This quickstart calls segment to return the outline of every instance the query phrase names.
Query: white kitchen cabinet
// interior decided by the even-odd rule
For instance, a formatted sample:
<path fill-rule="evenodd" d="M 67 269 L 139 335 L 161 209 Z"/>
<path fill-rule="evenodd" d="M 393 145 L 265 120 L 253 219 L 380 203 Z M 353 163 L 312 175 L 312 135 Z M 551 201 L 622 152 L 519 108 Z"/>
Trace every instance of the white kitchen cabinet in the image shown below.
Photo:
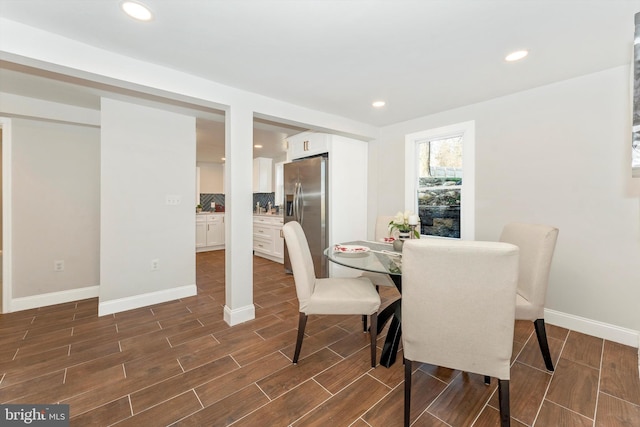
<path fill-rule="evenodd" d="M 329 152 L 330 140 L 333 135 L 310 132 L 304 132 L 287 138 L 288 144 L 288 158 L 292 160 L 316 155 Z"/>
<path fill-rule="evenodd" d="M 224 249 L 225 245 L 225 241 L 224 214 L 198 214 L 196 217 L 196 252 L 200 252 L 213 250 Z"/>
<path fill-rule="evenodd" d="M 368 199 L 367 181 L 368 173 L 367 165 L 368 149 L 367 142 L 335 135 L 331 135 L 329 158 L 329 242 L 329 246 L 350 241 L 363 240 L 367 239 Z M 330 277 L 351 276 L 355 275 L 355 270 L 340 266 L 334 263 L 329 263 Z"/>
<path fill-rule="evenodd" d="M 273 192 L 272 176 L 273 160 L 269 158 L 258 157 L 258 158 L 253 159 L 253 193 L 269 193 Z"/>
<path fill-rule="evenodd" d="M 279 206 L 284 206 L 284 164 L 287 162 L 276 162 L 274 169 L 275 173 L 274 198 L 274 205 Z"/>
<path fill-rule="evenodd" d="M 284 236 L 282 230 L 282 221 L 278 227 L 274 229 L 273 240 L 273 256 L 277 258 L 283 260 L 278 262 L 283 263 L 284 257 Z"/>
<path fill-rule="evenodd" d="M 207 228 L 206 217 L 203 215 L 196 215 L 196 248 L 201 248 L 207 246 Z"/>
<path fill-rule="evenodd" d="M 207 221 L 207 246 L 215 246 L 224 245 L 225 241 L 224 240 L 224 215 L 214 215 L 211 219 Z"/>
<path fill-rule="evenodd" d="M 282 235 L 283 217 L 272 215 L 254 215 L 253 226 L 253 249 L 255 255 L 277 262 L 284 263 L 284 239 Z"/>

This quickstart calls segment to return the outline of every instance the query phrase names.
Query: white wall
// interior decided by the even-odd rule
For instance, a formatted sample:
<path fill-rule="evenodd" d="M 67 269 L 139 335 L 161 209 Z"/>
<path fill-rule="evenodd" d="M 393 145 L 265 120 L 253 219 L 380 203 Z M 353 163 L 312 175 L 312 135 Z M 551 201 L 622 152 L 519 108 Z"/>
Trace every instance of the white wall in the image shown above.
<path fill-rule="evenodd" d="M 97 128 L 30 120 L 12 119 L 12 211 L 13 225 L 12 234 L 13 276 L 12 297 L 17 299 L 99 285 L 100 159 L 100 134 Z M 64 260 L 64 272 L 54 272 L 54 260 Z"/>
<path fill-rule="evenodd" d="M 223 165 L 218 163 L 204 162 L 197 162 L 197 166 L 200 167 L 200 193 L 209 194 L 224 194 L 223 181 L 223 176 L 224 172 Z"/>
<path fill-rule="evenodd" d="M 103 98 L 101 106 L 101 214 L 100 293 L 99 314 L 105 314 L 195 294 L 195 219 L 194 215 L 195 197 L 195 118 L 146 107 Z M 167 205 L 167 196 L 180 196 L 181 202 L 177 205 Z M 159 270 L 151 271 L 152 260 L 159 260 Z"/>
<path fill-rule="evenodd" d="M 3 36 L 0 40 L 0 59 L 24 65 L 108 84 L 113 84 L 162 96 L 171 93 L 179 100 L 199 100 L 203 105 L 226 111 L 227 120 L 230 112 L 241 111 L 241 115 L 250 117 L 249 127 L 253 127 L 253 116 L 271 119 L 281 118 L 292 124 L 308 124 L 315 127 L 370 139 L 377 137 L 378 129 L 373 126 L 327 113 L 309 109 L 271 98 L 240 90 L 175 70 L 114 53 L 13 21 L 0 18 Z M 233 241 L 233 251 L 227 250 L 226 269 L 227 306 L 232 314 L 236 312 L 236 307 L 244 307 L 247 300 L 251 300 L 252 268 L 247 268 L 246 259 L 250 259 L 252 244 L 252 229 L 245 225 L 251 221 L 252 194 L 249 177 L 243 177 L 250 168 L 251 154 L 246 155 L 245 148 L 235 146 L 249 144 L 246 151 L 252 151 L 252 132 L 239 129 L 246 126 L 246 117 L 238 120 L 227 121 L 225 126 L 226 138 L 225 152 L 226 156 L 225 205 L 228 217 L 236 216 L 226 222 L 227 241 Z M 194 195 L 193 187 L 195 180 L 195 159 L 190 167 L 193 171 L 190 194 Z M 189 251 L 193 253 L 193 244 Z"/>
<path fill-rule="evenodd" d="M 546 307 L 564 316 L 582 318 L 636 331 L 640 329 L 640 180 L 630 178 L 631 106 L 630 67 L 623 66 L 500 98 L 383 128 L 380 140 L 371 147 L 370 195 L 377 191 L 378 199 L 374 199 L 375 211 L 382 213 L 394 212 L 403 208 L 404 134 L 471 120 L 476 123 L 476 239 L 497 240 L 504 224 L 509 221 L 528 221 L 558 226 L 560 231 L 552 268 Z"/>

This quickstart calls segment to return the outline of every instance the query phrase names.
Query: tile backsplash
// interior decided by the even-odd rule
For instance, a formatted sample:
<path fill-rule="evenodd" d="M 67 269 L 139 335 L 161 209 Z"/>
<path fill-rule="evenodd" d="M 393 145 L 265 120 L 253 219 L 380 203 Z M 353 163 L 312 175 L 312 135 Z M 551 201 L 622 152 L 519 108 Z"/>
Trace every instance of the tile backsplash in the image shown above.
<path fill-rule="evenodd" d="M 200 193 L 200 203 L 204 211 L 212 211 L 211 202 L 215 202 L 216 206 L 225 206 L 225 194 L 212 194 Z"/>
<path fill-rule="evenodd" d="M 212 211 L 211 204 L 213 202 L 215 202 L 216 206 L 225 206 L 225 194 L 212 194 L 200 193 L 200 203 L 204 211 Z M 270 201 L 273 207 L 274 205 L 275 197 L 275 193 L 253 193 L 253 211 L 255 211 L 256 203 L 260 203 L 260 206 L 265 208 Z"/>
<path fill-rule="evenodd" d="M 274 207 L 275 195 L 274 193 L 253 193 L 253 209 L 255 212 L 255 207 L 258 202 L 262 208 L 266 208 L 266 207 L 270 201 L 273 208 Z"/>

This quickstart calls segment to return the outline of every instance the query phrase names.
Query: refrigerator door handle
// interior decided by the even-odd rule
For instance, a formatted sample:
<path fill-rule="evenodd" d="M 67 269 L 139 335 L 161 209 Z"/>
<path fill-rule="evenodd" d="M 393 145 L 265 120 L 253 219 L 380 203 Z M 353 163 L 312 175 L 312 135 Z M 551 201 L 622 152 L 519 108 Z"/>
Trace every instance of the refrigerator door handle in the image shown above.
<path fill-rule="evenodd" d="M 292 205 L 293 215 L 295 221 L 299 222 L 298 213 L 298 187 L 299 183 L 297 181 L 294 186 L 293 197 L 293 201 Z"/>
<path fill-rule="evenodd" d="M 301 183 L 298 183 L 298 194 L 297 198 L 298 208 L 299 221 L 298 221 L 301 225 L 303 224 L 304 216 L 304 206 L 303 202 L 304 198 L 304 195 Z"/>

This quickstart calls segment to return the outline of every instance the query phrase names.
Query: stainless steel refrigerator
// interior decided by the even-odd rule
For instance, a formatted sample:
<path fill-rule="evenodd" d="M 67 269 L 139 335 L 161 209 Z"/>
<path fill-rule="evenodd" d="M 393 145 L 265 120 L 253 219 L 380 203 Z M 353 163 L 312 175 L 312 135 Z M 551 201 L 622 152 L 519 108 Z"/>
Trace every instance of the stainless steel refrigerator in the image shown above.
<path fill-rule="evenodd" d="M 300 223 L 305 233 L 309 246 L 315 269 L 316 278 L 328 277 L 328 262 L 323 252 L 327 247 L 329 241 L 328 206 L 328 155 L 311 157 L 294 161 L 290 163 L 284 164 L 284 223 L 295 221 Z M 291 273 L 291 263 L 285 241 L 284 262 L 285 271 Z"/>

